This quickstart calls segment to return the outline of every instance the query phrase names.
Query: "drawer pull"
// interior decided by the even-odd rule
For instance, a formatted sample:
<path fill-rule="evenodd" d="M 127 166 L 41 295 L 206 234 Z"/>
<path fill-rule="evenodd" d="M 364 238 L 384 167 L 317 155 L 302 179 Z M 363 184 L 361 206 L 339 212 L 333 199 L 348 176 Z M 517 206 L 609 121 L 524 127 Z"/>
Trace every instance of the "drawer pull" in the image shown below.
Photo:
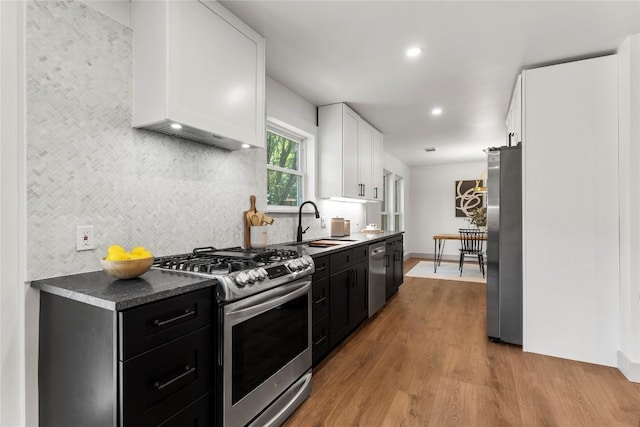
<path fill-rule="evenodd" d="M 317 300 L 313 301 L 313 304 L 320 304 L 324 302 L 325 300 L 326 302 L 326 296 L 323 296 L 323 297 Z"/>
<path fill-rule="evenodd" d="M 317 346 L 321 344 L 326 340 L 327 336 L 325 335 L 324 334 L 321 338 L 316 341 L 313 342 L 313 346 Z"/>
<path fill-rule="evenodd" d="M 196 367 L 191 367 L 187 364 L 184 368 L 185 370 L 184 372 L 169 380 L 163 383 L 157 381 L 154 383 L 154 387 L 159 391 L 165 388 L 175 382 L 187 376 L 196 371 Z"/>
<path fill-rule="evenodd" d="M 319 272 L 323 271 L 327 269 L 327 267 L 328 266 L 324 265 L 321 267 L 317 267 L 315 270 L 315 272 Z"/>
<path fill-rule="evenodd" d="M 162 320 L 162 321 L 158 319 L 154 320 L 153 324 L 158 327 L 164 326 L 171 323 L 178 321 L 196 314 L 195 310 L 186 309 L 184 313 L 184 314 L 165 320 Z"/>

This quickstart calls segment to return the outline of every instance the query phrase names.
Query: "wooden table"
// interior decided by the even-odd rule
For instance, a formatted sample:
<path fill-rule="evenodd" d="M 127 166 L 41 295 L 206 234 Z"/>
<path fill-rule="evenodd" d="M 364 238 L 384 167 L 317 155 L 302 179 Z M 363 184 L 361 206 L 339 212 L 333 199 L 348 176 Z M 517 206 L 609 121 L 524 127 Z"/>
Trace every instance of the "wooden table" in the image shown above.
<path fill-rule="evenodd" d="M 440 265 L 444 249 L 445 244 L 447 240 L 461 240 L 460 234 L 437 234 L 433 236 L 434 244 L 434 273 L 437 272 L 437 267 Z M 488 240 L 487 239 L 487 235 L 485 231 L 480 239 L 484 241 Z"/>

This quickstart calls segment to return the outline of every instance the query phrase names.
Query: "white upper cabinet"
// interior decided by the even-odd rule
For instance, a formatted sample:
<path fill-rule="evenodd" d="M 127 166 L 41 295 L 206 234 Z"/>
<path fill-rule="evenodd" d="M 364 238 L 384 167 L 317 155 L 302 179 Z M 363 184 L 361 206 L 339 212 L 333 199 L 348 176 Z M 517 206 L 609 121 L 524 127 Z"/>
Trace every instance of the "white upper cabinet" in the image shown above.
<path fill-rule="evenodd" d="M 134 32 L 134 97 L 133 126 L 166 133 L 231 150 L 240 149 L 243 143 L 256 147 L 265 147 L 265 40 L 216 1 L 154 1 L 134 0 L 131 7 L 132 25 Z M 181 129 L 172 128 L 173 123 L 181 125 Z"/>
<path fill-rule="evenodd" d="M 359 120 L 358 145 L 358 181 L 361 185 L 361 197 L 368 199 L 373 199 L 372 172 L 372 154 L 373 128 L 363 120 Z"/>
<path fill-rule="evenodd" d="M 319 158 L 320 182 L 319 189 L 320 197 L 326 198 L 333 197 L 343 197 L 368 200 L 382 200 L 382 134 L 375 129 L 345 104 L 339 103 L 319 107 L 318 112 L 319 134 Z"/>
<path fill-rule="evenodd" d="M 383 173 L 384 175 L 383 166 L 383 134 L 374 129 L 372 145 L 372 179 L 373 199 L 382 201 L 383 195 Z"/>

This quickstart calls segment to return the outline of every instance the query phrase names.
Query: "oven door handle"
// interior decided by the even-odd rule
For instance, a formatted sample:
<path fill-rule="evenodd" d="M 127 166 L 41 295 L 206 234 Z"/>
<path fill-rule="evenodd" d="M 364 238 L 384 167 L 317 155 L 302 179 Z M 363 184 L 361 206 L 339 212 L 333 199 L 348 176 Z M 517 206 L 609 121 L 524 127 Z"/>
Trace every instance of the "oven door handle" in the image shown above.
<path fill-rule="evenodd" d="M 310 293 L 311 284 L 311 278 L 308 278 L 286 284 L 242 300 L 237 302 L 228 304 L 225 308 L 225 316 L 227 320 L 234 324 L 245 319 L 250 318 L 275 308 L 302 295 Z"/>

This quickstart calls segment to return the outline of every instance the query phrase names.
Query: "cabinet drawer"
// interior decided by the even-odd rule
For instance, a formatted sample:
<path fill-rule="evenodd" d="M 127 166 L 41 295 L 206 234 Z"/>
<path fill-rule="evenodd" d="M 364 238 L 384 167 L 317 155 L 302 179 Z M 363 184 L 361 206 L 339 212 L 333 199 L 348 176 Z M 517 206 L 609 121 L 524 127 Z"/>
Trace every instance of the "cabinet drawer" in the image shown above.
<path fill-rule="evenodd" d="M 328 255 L 322 257 L 314 258 L 315 270 L 313 276 L 313 280 L 321 279 L 328 276 L 330 272 L 329 265 L 330 267 L 330 256 Z"/>
<path fill-rule="evenodd" d="M 312 326 L 312 363 L 314 366 L 325 357 L 329 350 L 329 316 L 325 316 L 314 322 Z"/>
<path fill-rule="evenodd" d="M 213 418 L 212 409 L 213 407 L 210 394 L 207 394 L 181 411 L 159 425 L 158 427 L 183 427 L 187 426 L 196 427 L 204 427 L 213 425 L 212 422 Z"/>
<path fill-rule="evenodd" d="M 351 249 L 346 250 L 342 251 L 330 255 L 330 274 L 332 275 L 339 272 L 347 269 L 351 267 L 353 263 L 353 253 Z"/>
<path fill-rule="evenodd" d="M 353 253 L 353 263 L 354 265 L 364 261 L 368 260 L 369 253 L 369 249 L 368 245 L 362 245 L 352 249 Z"/>
<path fill-rule="evenodd" d="M 119 313 L 119 360 L 125 360 L 211 323 L 212 289 L 205 289 L 166 299 Z"/>
<path fill-rule="evenodd" d="M 120 385 L 121 427 L 154 426 L 171 417 L 209 391 L 212 383 L 212 332 L 211 327 L 207 326 L 130 360 L 120 363 Z"/>
<path fill-rule="evenodd" d="M 313 321 L 314 321 L 328 314 L 329 308 L 329 277 L 321 280 L 316 280 L 314 276 L 312 287 L 312 317 Z"/>

